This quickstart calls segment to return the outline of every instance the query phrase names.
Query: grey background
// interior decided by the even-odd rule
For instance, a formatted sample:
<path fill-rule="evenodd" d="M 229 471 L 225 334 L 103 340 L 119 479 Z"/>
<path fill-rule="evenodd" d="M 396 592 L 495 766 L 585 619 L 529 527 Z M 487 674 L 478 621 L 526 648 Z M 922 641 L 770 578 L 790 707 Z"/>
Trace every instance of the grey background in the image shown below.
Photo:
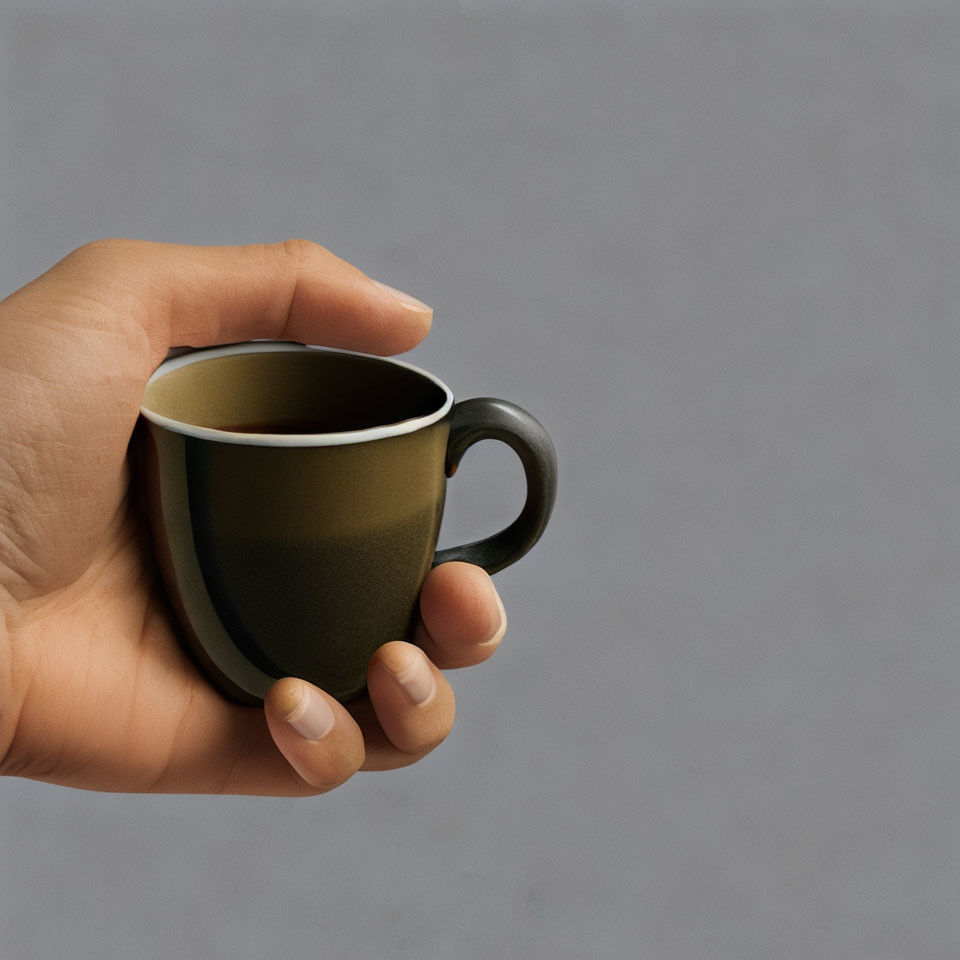
<path fill-rule="evenodd" d="M 560 498 L 553 525 L 534 554 L 496 578 L 510 613 L 509 639 L 489 664 L 453 675 L 459 713 L 451 738 L 420 765 L 392 774 L 362 774 L 328 797 L 310 800 L 99 795 L 15 780 L 0 783 L 0 922 L 4 957 L 359 957 L 952 958 L 960 955 L 960 609 L 958 241 L 960 237 L 960 14 L 952 3 L 576 3 L 494 2 L 167 4 L 8 0 L 0 13 L 0 290 L 12 291 L 80 243 L 107 234 L 213 244 L 310 237 L 436 307 L 434 333 L 409 358 L 440 373 L 460 395 L 500 394 L 531 408 L 554 434 L 561 458 Z M 522 497 L 520 471 L 509 452 L 487 443 L 472 451 L 451 487 L 444 543 L 483 533 L 510 519 Z"/>

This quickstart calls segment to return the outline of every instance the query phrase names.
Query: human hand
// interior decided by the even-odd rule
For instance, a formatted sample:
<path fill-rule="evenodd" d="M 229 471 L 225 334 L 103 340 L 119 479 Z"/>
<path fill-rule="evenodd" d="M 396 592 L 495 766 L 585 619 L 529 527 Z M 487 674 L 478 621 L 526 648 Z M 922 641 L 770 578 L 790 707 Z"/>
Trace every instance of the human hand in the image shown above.
<path fill-rule="evenodd" d="M 394 642 L 381 647 L 369 664 L 368 695 L 345 706 L 297 678 L 282 678 L 269 690 L 263 710 L 231 704 L 210 686 L 177 641 L 176 628 L 156 569 L 128 451 L 146 381 L 173 346 L 204 346 L 262 338 L 317 343 L 383 355 L 409 350 L 428 334 L 431 308 L 375 282 L 322 247 L 304 240 L 238 247 L 200 247 L 109 239 L 81 247 L 0 305 L 0 773 L 107 791 L 248 794 L 303 796 L 327 792 L 359 770 L 384 770 L 413 763 L 444 739 L 454 722 L 454 696 L 440 669 L 468 666 L 489 658 L 505 632 L 506 614 L 487 573 L 467 563 L 446 563 L 431 570 L 421 593 L 416 643 Z"/>

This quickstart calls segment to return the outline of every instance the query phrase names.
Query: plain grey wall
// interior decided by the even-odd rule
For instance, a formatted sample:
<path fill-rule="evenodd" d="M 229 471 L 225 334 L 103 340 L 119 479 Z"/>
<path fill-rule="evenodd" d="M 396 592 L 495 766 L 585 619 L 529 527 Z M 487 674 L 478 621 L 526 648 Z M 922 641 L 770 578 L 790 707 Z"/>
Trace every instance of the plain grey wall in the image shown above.
<path fill-rule="evenodd" d="M 436 307 L 434 333 L 409 358 L 440 373 L 460 395 L 501 394 L 532 409 L 554 434 L 561 459 L 560 498 L 553 525 L 534 554 L 497 577 L 511 620 L 508 640 L 490 664 L 452 676 L 460 710 L 452 737 L 421 765 L 391 774 L 362 774 L 328 797 L 307 801 L 102 795 L 14 780 L 0 783 L 0 936 L 4 958 L 202 957 L 633 958 L 954 958 L 960 954 L 960 514 L 960 328 L 960 14 L 952 3 L 613 2 L 178 3 L 7 0 L 0 13 L 0 290 L 9 293 L 81 242 L 108 234 L 210 244 L 310 237 Z M 509 521 L 521 495 L 520 470 L 507 451 L 484 443 L 451 483 L 446 543 Z"/>

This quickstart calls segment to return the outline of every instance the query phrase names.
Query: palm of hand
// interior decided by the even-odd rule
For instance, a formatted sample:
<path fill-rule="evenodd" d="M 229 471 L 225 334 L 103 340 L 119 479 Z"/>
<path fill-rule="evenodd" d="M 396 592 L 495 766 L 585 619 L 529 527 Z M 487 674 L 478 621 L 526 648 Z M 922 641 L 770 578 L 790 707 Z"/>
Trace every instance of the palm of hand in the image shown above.
<path fill-rule="evenodd" d="M 163 780 L 165 759 L 175 751 L 177 721 L 184 716 L 196 678 L 178 648 L 157 580 L 133 491 L 127 448 L 139 406 L 138 390 L 151 363 L 147 338 L 138 341 L 104 324 L 104 306 L 63 299 L 41 317 L 32 298 L 10 298 L 3 333 L 11 348 L 3 354 L 20 362 L 4 372 L 11 394 L 4 405 L 13 411 L 21 430 L 0 440 L 6 508 L 3 561 L 4 585 L 17 607 L 8 619 L 5 649 L 8 684 L 4 703 L 18 708 L 4 710 L 0 754 L 8 757 L 7 771 L 65 782 L 98 774 L 97 765 L 126 768 L 125 781 L 147 789 Z M 158 744 L 150 757 L 124 754 L 125 746 L 148 736 Z M 26 356 L 12 347 L 30 343 Z"/>

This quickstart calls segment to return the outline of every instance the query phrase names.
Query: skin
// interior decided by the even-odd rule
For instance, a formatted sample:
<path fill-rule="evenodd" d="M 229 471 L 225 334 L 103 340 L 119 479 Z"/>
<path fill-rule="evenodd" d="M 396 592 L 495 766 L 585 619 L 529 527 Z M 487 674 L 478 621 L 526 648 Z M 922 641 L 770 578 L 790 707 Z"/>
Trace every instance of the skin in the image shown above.
<path fill-rule="evenodd" d="M 286 677 L 273 684 L 262 710 L 229 703 L 210 686 L 181 647 L 153 559 L 127 451 L 146 381 L 173 346 L 203 346 L 262 338 L 296 340 L 386 355 L 409 350 L 428 334 L 433 312 L 425 305 L 378 285 L 357 269 L 309 240 L 236 247 L 201 247 L 107 239 L 81 247 L 0 304 L 0 657 L 0 774 L 106 791 L 251 794 L 285 796 L 317 795 L 336 787 L 358 771 L 406 767 L 443 741 L 454 721 L 454 696 L 440 669 L 470 666 L 490 657 L 506 629 L 503 608 L 487 573 L 470 564 L 447 563 L 432 570 L 421 593 L 416 643 L 388 643 L 370 660 L 369 695 L 345 707 L 302 680 Z M 306 739 L 285 717 L 295 711 L 307 687 L 328 703 L 336 723 L 321 739 Z M 416 704 L 400 682 L 419 668 L 435 680 L 429 698 Z"/>

